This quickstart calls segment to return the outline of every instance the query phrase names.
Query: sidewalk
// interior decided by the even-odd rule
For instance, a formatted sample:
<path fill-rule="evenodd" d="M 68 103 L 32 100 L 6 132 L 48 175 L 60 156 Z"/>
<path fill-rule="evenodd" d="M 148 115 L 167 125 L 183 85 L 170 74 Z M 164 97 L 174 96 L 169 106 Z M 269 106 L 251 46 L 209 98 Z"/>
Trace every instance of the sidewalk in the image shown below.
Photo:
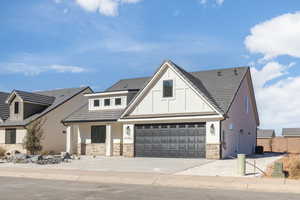
<path fill-rule="evenodd" d="M 246 190 L 268 192 L 299 193 L 300 195 L 300 181 L 293 180 L 260 178 L 227 177 L 218 177 L 196 176 L 172 175 L 153 173 L 144 173 L 122 172 L 110 172 L 90 171 L 74 170 L 52 169 L 40 169 L 18 168 L 1 168 L 0 176 L 5 177 L 18 177 L 40 179 L 62 180 L 71 181 L 91 182 L 100 183 L 132 184 L 137 184 L 159 186 L 194 188 L 208 188 L 213 189 L 213 188 L 233 190 Z"/>

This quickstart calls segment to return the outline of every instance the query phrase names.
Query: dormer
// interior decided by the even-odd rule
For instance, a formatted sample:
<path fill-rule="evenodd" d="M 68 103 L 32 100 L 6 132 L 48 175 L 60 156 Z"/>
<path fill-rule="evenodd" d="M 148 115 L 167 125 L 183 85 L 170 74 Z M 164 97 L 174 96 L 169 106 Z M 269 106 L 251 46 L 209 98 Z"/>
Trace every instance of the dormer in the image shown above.
<path fill-rule="evenodd" d="M 122 91 L 109 91 L 87 94 L 84 96 L 88 97 L 88 102 L 89 106 L 88 107 L 90 111 L 103 110 L 122 109 L 126 108 L 126 107 L 135 95 L 137 92 L 137 90 L 126 90 Z"/>
<path fill-rule="evenodd" d="M 11 92 L 11 93 L 7 98 L 6 102 L 9 106 L 9 120 L 14 121 L 20 121 L 25 119 L 33 115 L 41 112 L 48 107 L 54 102 L 55 98 L 56 97 L 52 97 L 35 93 L 26 92 L 24 91 L 15 90 Z"/>

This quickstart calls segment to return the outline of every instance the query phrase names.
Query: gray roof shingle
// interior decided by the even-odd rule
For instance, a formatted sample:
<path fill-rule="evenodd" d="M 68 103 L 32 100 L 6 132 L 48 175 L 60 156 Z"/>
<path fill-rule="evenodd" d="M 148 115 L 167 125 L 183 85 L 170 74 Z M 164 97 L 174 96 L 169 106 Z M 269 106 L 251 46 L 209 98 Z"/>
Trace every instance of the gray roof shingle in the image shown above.
<path fill-rule="evenodd" d="M 9 93 L 0 92 L 0 117 L 2 120 L 6 120 L 8 118 L 9 114 L 9 108 L 8 104 L 5 103 L 6 100 L 9 95 Z"/>
<path fill-rule="evenodd" d="M 282 131 L 282 135 L 285 137 L 300 137 L 300 128 L 283 128 Z"/>
<path fill-rule="evenodd" d="M 257 138 L 271 138 L 275 137 L 275 131 L 271 129 L 260 129 L 258 130 L 257 131 Z"/>
<path fill-rule="evenodd" d="M 67 122 L 82 122 L 101 121 L 114 121 L 118 120 L 123 112 L 123 109 L 105 110 L 93 111 L 89 111 L 88 108 L 88 104 L 86 104 L 73 113 L 65 119 L 62 121 Z"/>
<path fill-rule="evenodd" d="M 21 99 L 25 102 L 29 102 L 31 103 L 44 105 L 48 106 L 52 104 L 54 102 L 55 98 L 54 96 L 49 96 L 36 93 L 23 91 L 17 90 L 12 91 L 14 92 L 18 95 L 19 95 Z"/>
<path fill-rule="evenodd" d="M 166 61 L 170 64 L 184 77 L 189 81 L 192 86 L 196 89 L 219 111 L 224 114 L 227 113 L 244 77 L 249 69 L 249 67 L 240 67 L 220 69 L 203 71 L 191 72 L 187 72 L 183 69 L 171 61 Z M 110 110 L 92 111 L 88 111 L 88 105 L 86 105 L 79 109 L 69 116 L 63 121 L 67 122 L 90 121 L 94 121 L 117 120 L 122 114 L 124 110 Z M 144 77 L 142 78 L 124 79 L 120 80 L 105 91 L 108 92 L 130 90 L 140 90 L 144 88 L 151 79 L 153 77 Z M 138 92 L 134 99 L 140 94 Z"/>
<path fill-rule="evenodd" d="M 187 72 L 178 66 L 173 63 L 181 72 L 200 92 L 206 96 L 210 103 L 211 103 L 225 114 L 228 110 L 240 85 L 240 84 L 246 73 L 249 67 L 240 67 L 220 69 L 203 71 L 191 72 Z M 145 86 L 152 77 L 143 77 L 145 78 L 124 79 L 119 81 L 111 87 L 106 90 L 108 91 L 113 91 L 133 89 L 141 89 L 145 87 Z"/>
<path fill-rule="evenodd" d="M 31 116 L 24 120 L 20 121 L 10 121 L 9 119 L 4 122 L 5 123 L 0 124 L 0 126 L 4 127 L 7 126 L 25 126 L 27 125 L 34 120 L 35 120 L 51 111 L 67 101 L 73 97 L 89 88 L 90 87 L 83 87 L 79 88 L 75 88 L 61 89 L 55 90 L 43 91 L 33 92 L 36 94 L 48 96 L 53 97 L 55 98 L 54 102 L 48 107 L 40 113 L 35 114 Z M 86 102 L 82 102 L 83 105 Z"/>

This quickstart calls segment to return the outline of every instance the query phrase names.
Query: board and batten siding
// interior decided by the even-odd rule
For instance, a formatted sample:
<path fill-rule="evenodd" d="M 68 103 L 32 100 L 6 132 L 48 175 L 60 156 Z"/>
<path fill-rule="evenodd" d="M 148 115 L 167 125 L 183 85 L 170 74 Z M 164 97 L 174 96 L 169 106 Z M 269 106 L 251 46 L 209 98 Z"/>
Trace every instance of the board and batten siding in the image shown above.
<path fill-rule="evenodd" d="M 199 112 L 214 112 L 212 108 L 191 88 L 189 86 L 172 68 L 167 68 L 153 85 L 152 87 L 142 99 L 139 103 L 134 109 L 130 115 L 138 115 L 161 114 L 184 113 L 194 112 L 192 113 Z M 173 97 L 169 98 L 163 98 L 163 80 L 173 80 Z"/>
<path fill-rule="evenodd" d="M 223 157 L 233 156 L 240 153 L 250 154 L 254 152 L 256 144 L 256 137 L 257 125 L 255 117 L 254 103 L 251 97 L 250 88 L 249 82 L 251 81 L 250 76 L 248 72 L 242 83 L 231 106 L 227 116 L 229 117 L 222 122 L 221 136 L 223 141 L 222 146 L 222 151 Z M 248 98 L 248 110 L 246 106 L 246 102 L 245 98 Z"/>

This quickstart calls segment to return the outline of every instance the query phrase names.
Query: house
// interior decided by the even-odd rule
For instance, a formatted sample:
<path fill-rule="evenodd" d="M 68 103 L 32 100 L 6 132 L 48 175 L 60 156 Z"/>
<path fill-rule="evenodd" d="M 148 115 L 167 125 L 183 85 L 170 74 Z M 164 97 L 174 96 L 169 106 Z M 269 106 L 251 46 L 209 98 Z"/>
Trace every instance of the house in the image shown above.
<path fill-rule="evenodd" d="M 8 118 L 9 114 L 9 108 L 5 102 L 9 94 L 9 93 L 0 92 L 0 124 L 2 123 Z"/>
<path fill-rule="evenodd" d="M 129 157 L 175 157 L 221 159 L 241 153 L 250 154 L 254 152 L 256 144 L 256 133 L 259 120 L 249 66 L 241 67 L 193 72 L 189 73 L 171 61 L 165 61 L 151 77 L 144 78 L 122 79 L 104 91 L 85 95 L 87 99 L 86 104 L 64 119 L 63 123 L 67 126 L 67 152 L 88 155 L 124 156 Z"/>
<path fill-rule="evenodd" d="M 258 129 L 257 134 L 257 145 L 259 146 L 263 146 L 265 152 L 272 152 L 272 139 L 275 138 L 275 131 L 271 129 Z"/>
<path fill-rule="evenodd" d="M 27 151 L 23 147 L 22 143 L 27 131 L 27 126 L 39 119 L 44 121 L 42 128 L 44 132 L 44 137 L 42 141 L 43 151 L 51 151 L 58 152 L 65 151 L 66 127 L 61 122 L 62 120 L 76 109 L 84 104 L 85 98 L 82 94 L 90 93 L 93 91 L 88 87 L 84 87 L 82 88 L 60 89 L 56 90 L 35 92 L 30 92 L 14 90 L 9 94 L 7 93 L 0 93 L 0 115 L 1 119 L 0 128 L 0 147 L 1 147 L 8 151 L 13 150 L 17 150 L 21 152 Z"/>
<path fill-rule="evenodd" d="M 283 128 L 282 131 L 282 136 L 286 138 L 292 138 L 299 137 L 300 139 L 300 128 Z"/>

